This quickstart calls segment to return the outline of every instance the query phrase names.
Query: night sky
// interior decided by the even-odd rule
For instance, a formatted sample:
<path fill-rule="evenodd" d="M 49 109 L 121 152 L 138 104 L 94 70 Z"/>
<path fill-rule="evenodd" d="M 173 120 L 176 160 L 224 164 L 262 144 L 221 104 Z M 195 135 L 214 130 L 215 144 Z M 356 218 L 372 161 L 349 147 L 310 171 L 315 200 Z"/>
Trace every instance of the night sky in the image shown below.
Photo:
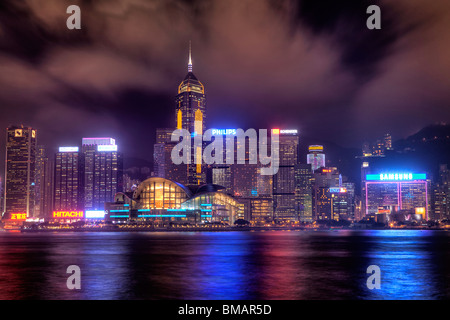
<path fill-rule="evenodd" d="M 0 129 L 0 159 L 4 159 L 5 128 L 13 123 L 37 127 L 39 143 L 52 147 L 64 145 L 79 145 L 83 136 L 112 136 L 126 156 L 151 160 L 156 127 L 174 127 L 174 99 L 179 84 L 187 72 L 189 41 L 192 41 L 193 72 L 206 87 L 209 127 L 224 128 L 297 128 L 301 135 L 329 141 L 345 147 L 359 147 L 366 140 L 374 140 L 389 131 L 394 140 L 404 138 L 431 123 L 450 120 L 450 0 L 335 1 L 241 0 L 188 1 L 184 0 L 95 0 L 90 1 L 60 0 L 1 0 L 0 5 Z M 382 30 L 366 29 L 366 8 L 372 4 L 380 5 L 382 13 Z M 66 26 L 66 7 L 75 3 L 81 7 L 81 30 L 68 30 Z"/>

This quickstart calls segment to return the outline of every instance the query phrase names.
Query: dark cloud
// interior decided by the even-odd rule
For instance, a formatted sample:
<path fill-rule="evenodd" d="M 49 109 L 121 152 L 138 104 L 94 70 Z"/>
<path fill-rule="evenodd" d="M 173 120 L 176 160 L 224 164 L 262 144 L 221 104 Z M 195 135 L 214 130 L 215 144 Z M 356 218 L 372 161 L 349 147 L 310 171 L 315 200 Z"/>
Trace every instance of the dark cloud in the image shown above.
<path fill-rule="evenodd" d="M 358 146 L 364 141 L 391 131 L 395 139 L 410 134 L 431 122 L 449 120 L 450 48 L 446 33 L 450 26 L 450 4 L 445 0 L 428 1 L 422 0 L 371 1 L 365 0 L 330 1 L 256 0 L 205 1 L 147 0 L 99 0 L 93 1 L 37 0 L 0 2 L 0 103 L 2 112 L 0 127 L 21 123 L 39 128 L 39 142 L 53 147 L 63 144 L 78 144 L 83 136 L 108 135 L 115 136 L 128 156 L 151 159 L 154 130 L 158 127 L 172 126 L 176 88 L 186 73 L 188 41 L 193 41 L 194 72 L 205 85 L 207 92 L 209 125 L 216 127 L 296 127 L 305 135 L 347 146 Z M 382 30 L 367 30 L 366 25 L 366 7 L 376 3 L 382 8 Z M 66 25 L 66 7 L 77 3 L 82 9 L 82 30 L 67 30 Z M 0 139 L 0 158 L 4 148 L 4 139 Z"/>

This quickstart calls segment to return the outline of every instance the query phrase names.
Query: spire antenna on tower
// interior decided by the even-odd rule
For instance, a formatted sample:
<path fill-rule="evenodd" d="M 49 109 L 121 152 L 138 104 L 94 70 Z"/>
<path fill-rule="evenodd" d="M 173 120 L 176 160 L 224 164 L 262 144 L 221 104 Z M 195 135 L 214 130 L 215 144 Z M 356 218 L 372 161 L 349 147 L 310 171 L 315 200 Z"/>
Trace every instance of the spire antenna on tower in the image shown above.
<path fill-rule="evenodd" d="M 191 46 L 191 40 L 189 43 L 189 57 L 188 68 L 188 72 L 192 72 L 193 68 L 192 67 L 192 61 Z"/>

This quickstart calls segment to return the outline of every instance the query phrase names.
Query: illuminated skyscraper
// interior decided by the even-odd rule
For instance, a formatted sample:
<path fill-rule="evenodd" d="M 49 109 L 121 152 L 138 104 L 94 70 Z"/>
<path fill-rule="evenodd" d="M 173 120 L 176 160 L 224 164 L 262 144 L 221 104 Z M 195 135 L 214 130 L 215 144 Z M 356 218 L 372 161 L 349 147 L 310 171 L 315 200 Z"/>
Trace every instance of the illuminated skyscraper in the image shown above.
<path fill-rule="evenodd" d="M 313 203 L 313 215 L 315 220 L 320 219 L 330 219 L 334 218 L 330 205 L 332 204 L 332 192 L 330 192 L 330 188 L 341 187 L 341 176 L 338 171 L 336 167 L 330 167 L 328 168 L 321 168 L 315 171 L 312 177 Z"/>
<path fill-rule="evenodd" d="M 312 166 L 312 171 L 314 172 L 318 169 L 326 166 L 325 159 L 325 155 L 323 152 L 323 146 L 319 145 L 313 145 L 309 146 L 309 152 L 307 156 L 307 164 L 311 164 Z"/>
<path fill-rule="evenodd" d="M 310 164 L 297 164 L 295 167 L 295 188 L 296 204 L 298 213 L 299 221 L 306 222 L 311 222 L 313 218 L 312 203 L 312 170 Z"/>
<path fill-rule="evenodd" d="M 54 210 L 71 211 L 77 211 L 84 210 L 84 186 L 83 182 L 84 178 L 84 158 L 83 153 L 79 152 L 79 147 L 60 147 L 58 152 L 55 157 L 54 198 Z"/>
<path fill-rule="evenodd" d="M 54 160 L 51 158 L 49 158 L 45 147 L 43 146 L 37 146 L 36 164 L 36 168 L 35 173 L 36 181 L 35 192 L 36 190 L 35 203 L 35 216 L 40 218 L 44 218 L 49 217 L 53 209 L 53 198 L 54 192 L 53 188 L 54 178 Z"/>
<path fill-rule="evenodd" d="M 391 150 L 393 149 L 392 142 L 392 138 L 390 134 L 388 133 L 384 135 L 384 146 L 385 150 Z"/>
<path fill-rule="evenodd" d="M 205 89 L 203 85 L 193 73 L 193 69 L 191 52 L 191 48 L 189 52 L 188 73 L 184 79 L 180 84 L 178 88 L 178 93 L 176 97 L 175 120 L 177 130 L 178 129 L 184 129 L 189 131 L 193 137 L 199 134 L 203 134 L 205 130 L 206 116 L 206 100 Z M 206 182 L 206 175 L 203 166 L 200 164 L 196 164 L 196 158 L 201 160 L 202 152 L 203 147 L 193 147 L 192 152 L 192 159 L 191 164 L 187 165 L 187 174 L 186 181 L 178 181 L 190 185 L 198 185 Z"/>
<path fill-rule="evenodd" d="M 111 138 L 82 138 L 82 150 L 84 157 L 85 168 L 84 173 L 84 204 L 86 210 L 104 210 L 104 202 L 112 202 L 116 193 L 123 191 L 123 160 L 122 153 L 118 151 L 118 147 L 115 143 L 115 140 Z"/>
<path fill-rule="evenodd" d="M 296 210 L 296 197 L 295 193 L 296 189 L 295 176 L 295 167 L 298 163 L 298 152 L 299 138 L 297 130 L 279 130 L 279 170 L 273 177 L 273 193 L 274 215 L 275 219 L 289 221 L 298 221 L 298 210 Z"/>
<path fill-rule="evenodd" d="M 372 174 L 367 174 L 365 179 L 366 215 L 372 215 L 386 212 L 389 213 L 407 211 L 411 214 L 421 215 L 423 220 L 427 220 L 429 216 L 428 203 L 428 192 L 429 182 L 425 173 L 395 172 L 391 172 L 386 173 Z"/>
<path fill-rule="evenodd" d="M 6 129 L 6 152 L 4 208 L 5 214 L 4 218 L 8 219 L 11 218 L 11 214 L 20 214 L 20 217 L 34 217 L 34 212 L 35 190 L 34 191 L 35 181 L 36 140 L 37 137 L 35 129 L 29 127 L 17 126 L 13 126 Z"/>
<path fill-rule="evenodd" d="M 435 220 L 450 219 L 450 171 L 447 165 L 443 164 L 444 165 L 440 165 L 439 172 L 439 176 L 437 180 L 433 185 L 433 198 L 432 202 L 433 210 L 433 219 Z"/>

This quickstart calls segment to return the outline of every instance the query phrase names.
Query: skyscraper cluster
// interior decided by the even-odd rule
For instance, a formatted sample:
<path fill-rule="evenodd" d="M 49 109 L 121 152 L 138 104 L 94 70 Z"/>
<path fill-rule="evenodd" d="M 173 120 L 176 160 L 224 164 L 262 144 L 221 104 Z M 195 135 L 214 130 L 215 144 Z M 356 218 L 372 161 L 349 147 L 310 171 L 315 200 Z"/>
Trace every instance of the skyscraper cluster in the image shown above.
<path fill-rule="evenodd" d="M 357 193 L 355 183 L 342 175 L 337 167 L 327 166 L 323 145 L 309 145 L 306 159 L 301 159 L 299 132 L 294 129 L 273 128 L 269 130 L 272 140 L 279 141 L 275 146 L 270 143 L 258 144 L 247 134 L 231 151 L 225 141 L 230 137 L 234 142 L 237 129 L 215 129 L 215 135 L 223 138 L 224 161 L 230 155 L 235 161 L 210 164 L 195 161 L 202 158 L 206 143 L 195 143 L 195 137 L 203 136 L 207 128 L 206 88 L 193 73 L 192 55 L 189 51 L 188 73 L 178 87 L 175 99 L 174 122 L 172 127 L 156 129 L 153 159 L 153 173 L 146 167 L 143 182 L 124 175 L 123 157 L 114 138 L 107 137 L 87 137 L 77 146 L 62 146 L 52 155 L 39 143 L 37 129 L 21 126 L 12 126 L 6 129 L 6 158 L 4 179 L 0 180 L 1 206 L 4 220 L 24 221 L 24 219 L 102 217 L 106 214 L 111 218 L 120 221 L 132 218 L 180 218 L 196 222 L 200 221 L 232 223 L 239 219 L 248 220 L 257 225 L 322 221 L 359 220 L 369 217 L 400 216 L 407 220 L 413 217 L 441 219 L 450 218 L 450 171 L 446 165 L 441 166 L 439 176 L 432 185 L 428 174 L 390 169 L 381 170 L 370 167 L 370 161 L 379 159 L 393 149 L 391 136 L 387 134 L 373 144 L 365 143 L 363 147 L 360 188 Z M 172 141 L 172 134 L 177 129 L 187 130 L 192 138 L 190 142 L 190 163 L 174 164 L 172 153 L 179 141 Z M 278 154 L 277 169 L 271 175 L 263 174 L 269 165 L 251 161 L 253 155 L 248 147 L 253 144 L 261 151 L 264 146 L 269 154 Z"/>
<path fill-rule="evenodd" d="M 382 139 L 378 139 L 374 142 L 373 143 L 365 142 L 364 143 L 362 147 L 362 153 L 363 157 L 379 156 L 383 156 L 389 151 L 393 150 L 392 138 L 390 134 L 386 133 Z"/>
<path fill-rule="evenodd" d="M 123 163 L 122 157 L 113 138 L 83 138 L 81 147 L 77 146 L 59 147 L 58 153 L 50 155 L 44 146 L 37 145 L 38 132 L 35 128 L 19 126 L 10 126 L 7 130 L 5 177 L 2 212 L 4 220 L 15 220 L 19 222 L 28 218 L 43 219 L 50 219 L 55 212 L 70 212 L 90 210 L 104 210 L 104 203 L 113 200 L 116 193 L 122 190 L 122 182 Z"/>

